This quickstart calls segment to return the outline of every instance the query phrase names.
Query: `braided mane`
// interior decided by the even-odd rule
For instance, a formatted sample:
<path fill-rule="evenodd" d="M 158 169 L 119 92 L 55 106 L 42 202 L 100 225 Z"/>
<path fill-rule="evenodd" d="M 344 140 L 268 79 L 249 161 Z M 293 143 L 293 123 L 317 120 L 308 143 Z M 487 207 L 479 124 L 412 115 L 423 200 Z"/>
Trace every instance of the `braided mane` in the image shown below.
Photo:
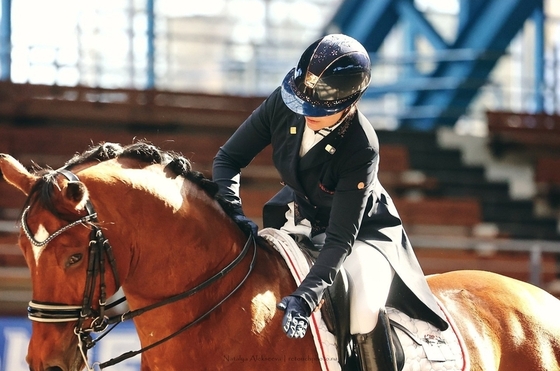
<path fill-rule="evenodd" d="M 218 195 L 218 185 L 206 177 L 200 172 L 193 170 L 190 160 L 177 153 L 170 151 L 165 151 L 147 142 L 139 141 L 125 146 L 115 143 L 104 142 L 91 147 L 82 153 L 74 155 L 71 159 L 66 162 L 62 169 L 70 170 L 78 165 L 93 162 L 101 162 L 117 158 L 128 158 L 151 164 L 161 164 L 178 176 L 183 176 L 201 188 L 212 198 L 217 200 L 227 214 L 231 216 L 234 211 L 231 204 Z M 33 187 L 28 196 L 23 209 L 35 202 L 39 202 L 56 216 L 60 217 L 53 202 L 52 194 L 56 183 L 55 179 L 59 172 L 52 169 L 40 169 L 35 173 L 41 177 Z"/>

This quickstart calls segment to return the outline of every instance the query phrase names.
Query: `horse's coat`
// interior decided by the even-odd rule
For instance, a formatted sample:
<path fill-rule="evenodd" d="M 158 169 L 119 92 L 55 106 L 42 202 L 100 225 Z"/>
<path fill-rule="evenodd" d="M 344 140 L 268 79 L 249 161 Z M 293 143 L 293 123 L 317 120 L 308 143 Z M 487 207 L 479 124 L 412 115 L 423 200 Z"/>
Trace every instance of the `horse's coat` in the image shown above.
<path fill-rule="evenodd" d="M 66 167 L 80 178 L 74 184 L 56 171 L 47 170 L 32 174 L 10 155 L 0 155 L 0 171 L 7 181 L 29 196 L 25 206 L 29 208 L 25 221 L 33 237 L 43 239 L 43 227 L 50 235 L 85 216 L 84 203 L 89 200 L 95 208 L 98 222 L 85 221 L 57 236 L 43 249 L 34 248 L 23 232 L 19 243 L 31 272 L 34 302 L 81 306 L 84 298 L 86 270 L 89 259 L 90 231 L 93 225 L 99 226 L 112 247 L 121 284 L 131 310 L 142 308 L 193 288 L 217 273 L 239 256 L 248 240 L 212 195 L 214 185 L 192 170 L 188 161 L 142 142 L 123 148 L 118 145 L 104 144 L 70 160 Z M 296 340 L 285 337 L 281 329 L 282 312 L 273 305 L 296 288 L 290 273 L 278 254 L 263 246 L 257 253 L 255 264 L 246 282 L 242 281 L 252 265 L 250 252 L 223 278 L 183 300 L 148 311 L 134 318 L 141 345 L 146 347 L 201 317 L 241 284 L 239 289 L 213 311 L 187 330 L 142 354 L 142 370 L 290 370 L 320 370 L 311 336 Z M 450 312 L 464 338 L 472 371 L 508 371 L 513 370 L 558 371 L 560 355 L 560 302 L 544 291 L 528 284 L 487 272 L 459 271 L 428 277 L 428 283 L 434 293 Z M 58 324 L 34 322 L 27 358 L 31 371 L 77 371 L 85 366 L 77 347 L 78 340 L 74 333 L 75 321 Z M 104 289 L 110 297 L 118 288 L 107 269 Z M 101 286 L 96 285 L 92 297 L 99 298 Z M 93 307 L 98 309 L 99 303 L 94 299 Z"/>

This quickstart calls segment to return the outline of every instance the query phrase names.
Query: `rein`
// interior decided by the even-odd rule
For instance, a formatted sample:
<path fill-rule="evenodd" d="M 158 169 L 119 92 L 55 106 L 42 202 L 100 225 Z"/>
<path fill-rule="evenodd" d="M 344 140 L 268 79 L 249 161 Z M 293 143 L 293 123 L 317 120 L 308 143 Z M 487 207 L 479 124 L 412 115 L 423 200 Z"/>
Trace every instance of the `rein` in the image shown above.
<path fill-rule="evenodd" d="M 253 255 L 247 272 L 238 285 L 220 301 L 206 312 L 197 318 L 171 334 L 147 346 L 136 351 L 130 351 L 123 354 L 106 362 L 98 364 L 100 369 L 114 365 L 144 352 L 161 344 L 183 332 L 200 322 L 220 306 L 242 286 L 248 278 L 253 269 L 256 258 L 257 246 L 255 238 L 252 234 L 245 244 L 243 249 L 239 255 L 229 265 L 212 277 L 193 288 L 183 293 L 176 295 L 165 300 L 140 309 L 135 311 L 128 312 L 120 316 L 121 322 L 134 317 L 148 311 L 177 301 L 191 296 L 223 277 L 236 266 L 237 266 L 247 254 L 251 241 L 253 246 Z"/>
<path fill-rule="evenodd" d="M 104 255 L 108 257 L 117 289 L 120 285 L 115 260 L 111 246 L 100 228 L 95 224 L 98 220 L 92 204 L 88 199 L 86 206 L 86 210 L 88 214 L 80 219 L 65 226 L 56 231 L 43 241 L 39 241 L 34 238 L 26 221 L 30 206 L 26 208 L 22 214 L 21 223 L 24 234 L 34 246 L 40 247 L 44 246 L 61 234 L 75 226 L 87 224 L 92 228 L 90 236 L 88 264 L 86 275 L 86 284 L 81 306 L 44 302 L 30 301 L 28 305 L 28 318 L 33 321 L 45 323 L 56 323 L 78 321 L 73 332 L 78 338 L 78 347 L 88 371 L 93 371 L 96 365 L 101 369 L 114 365 L 151 349 L 167 341 L 200 322 L 220 306 L 240 288 L 248 278 L 254 266 L 256 259 L 257 245 L 254 235 L 250 235 L 239 255 L 225 267 L 211 277 L 194 287 L 186 291 L 142 308 L 111 317 L 105 316 L 105 311 L 122 303 L 126 298 L 122 298 L 110 304 L 106 304 L 105 265 Z M 113 328 L 120 323 L 152 310 L 192 296 L 222 278 L 235 268 L 243 259 L 249 250 L 252 241 L 253 255 L 247 272 L 238 285 L 215 305 L 206 312 L 169 335 L 139 350 L 126 352 L 115 358 L 103 363 L 97 362 L 90 366 L 87 357 L 87 350 L 92 348 Z M 92 305 L 97 277 L 100 283 L 99 310 L 95 310 Z M 78 177 L 70 171 L 63 169 L 57 171 L 71 181 L 79 181 Z M 91 338 L 91 332 L 103 332 L 111 324 L 115 325 L 96 339 Z M 93 319 L 89 327 L 83 327 L 86 319 Z"/>

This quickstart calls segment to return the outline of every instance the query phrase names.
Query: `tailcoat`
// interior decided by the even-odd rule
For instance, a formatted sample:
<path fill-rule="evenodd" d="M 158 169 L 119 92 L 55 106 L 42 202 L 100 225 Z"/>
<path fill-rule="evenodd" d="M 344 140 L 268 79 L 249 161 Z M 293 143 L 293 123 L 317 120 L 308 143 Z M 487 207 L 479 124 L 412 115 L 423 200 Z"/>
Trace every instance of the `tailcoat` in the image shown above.
<path fill-rule="evenodd" d="M 391 197 L 379 182 L 378 175 L 380 157 L 378 137 L 371 123 L 357 110 L 349 116 L 328 135 L 301 157 L 299 153 L 305 125 L 305 118 L 289 109 L 284 102 L 279 87 L 248 117 L 225 144 L 219 150 L 213 163 L 213 176 L 220 188 L 220 193 L 233 203 L 242 204 L 238 194 L 241 169 L 247 166 L 259 152 L 269 145 L 273 148 L 272 158 L 284 186 L 264 207 L 263 222 L 265 227 L 280 228 L 284 223 L 288 203 L 294 202 L 296 224 L 303 219 L 311 221 L 313 234 L 326 233 L 326 239 L 316 262 L 305 279 L 293 294 L 304 298 L 312 309 L 317 306 L 325 290 L 333 281 L 347 255 L 351 253 L 354 242 L 358 239 L 379 250 L 388 260 L 395 272 L 387 304 L 402 310 L 411 316 L 429 321 L 441 330 L 449 326 L 426 281 Z"/>

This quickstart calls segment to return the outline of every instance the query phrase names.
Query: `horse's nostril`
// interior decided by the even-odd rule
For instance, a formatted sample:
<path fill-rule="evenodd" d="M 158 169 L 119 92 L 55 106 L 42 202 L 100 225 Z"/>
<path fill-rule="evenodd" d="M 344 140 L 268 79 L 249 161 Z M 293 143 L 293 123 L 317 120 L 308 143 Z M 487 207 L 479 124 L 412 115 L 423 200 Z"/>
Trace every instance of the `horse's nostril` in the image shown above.
<path fill-rule="evenodd" d="M 63 369 L 57 366 L 53 367 L 49 367 L 44 371 L 63 371 Z"/>

